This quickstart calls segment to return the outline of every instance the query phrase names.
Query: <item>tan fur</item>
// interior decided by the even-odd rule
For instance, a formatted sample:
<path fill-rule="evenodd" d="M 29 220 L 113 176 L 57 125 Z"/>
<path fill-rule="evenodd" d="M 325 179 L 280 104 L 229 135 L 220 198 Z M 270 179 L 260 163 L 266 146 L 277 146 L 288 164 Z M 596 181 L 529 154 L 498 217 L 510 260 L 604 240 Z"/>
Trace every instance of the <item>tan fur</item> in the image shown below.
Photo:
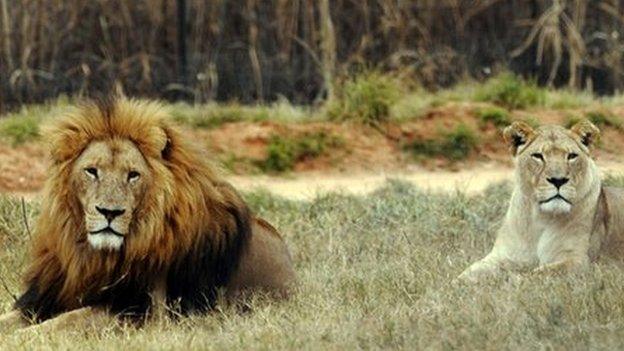
<path fill-rule="evenodd" d="M 120 280 L 134 278 L 143 280 L 152 290 L 150 294 L 155 305 L 164 304 L 166 274 L 176 258 L 201 253 L 200 244 L 208 241 L 216 256 L 236 242 L 236 225 L 229 214 L 234 209 L 246 213 L 246 205 L 234 189 L 218 177 L 202 153 L 168 121 L 172 120 L 160 105 L 153 102 L 118 99 L 107 104 L 86 103 L 76 108 L 47 127 L 44 134 L 49 144 L 53 161 L 45 189 L 33 247 L 33 257 L 26 274 L 26 282 L 45 288 L 62 282 L 58 299 L 59 311 L 69 311 L 85 307 L 84 298 L 106 289 Z M 296 279 L 289 252 L 281 236 L 265 221 L 251 217 L 251 237 L 243 245 L 241 256 L 228 287 L 228 294 L 235 295 L 241 290 L 263 288 L 284 296 Z M 110 228 L 117 232 L 116 237 L 123 237 L 124 257 L 120 260 L 117 245 L 99 247 L 93 245 L 88 233 L 97 231 L 106 222 L 96 206 L 126 211 L 110 222 Z M 89 168 L 97 168 L 97 178 Z"/>
<path fill-rule="evenodd" d="M 257 219 L 253 228 L 254 235 L 251 240 L 249 249 L 243 255 L 243 259 L 233 278 L 228 286 L 228 292 L 229 298 L 233 300 L 242 293 L 249 291 L 261 290 L 272 294 L 278 297 L 286 297 L 289 291 L 289 285 L 285 285 L 284 282 L 292 282 L 294 275 L 290 257 L 278 232 L 267 222 L 261 219 Z M 284 254 L 279 255 L 275 255 L 276 252 Z"/>
<path fill-rule="evenodd" d="M 497 273 L 504 269 L 534 267 L 536 272 L 565 272 L 584 267 L 593 259 L 605 254 L 622 258 L 624 227 L 624 204 L 622 196 L 613 196 L 617 190 L 601 187 L 601 174 L 590 155 L 590 150 L 599 136 L 598 128 L 584 120 L 569 130 L 556 126 L 544 126 L 536 130 L 521 122 L 516 122 L 505 130 L 504 135 L 514 157 L 515 168 L 514 187 L 507 212 L 491 252 L 484 258 L 471 265 L 460 275 L 461 279 L 472 280 Z M 558 179 L 567 179 L 566 183 L 557 188 L 554 182 Z M 618 249 L 613 249 L 613 244 L 619 242 Z"/>

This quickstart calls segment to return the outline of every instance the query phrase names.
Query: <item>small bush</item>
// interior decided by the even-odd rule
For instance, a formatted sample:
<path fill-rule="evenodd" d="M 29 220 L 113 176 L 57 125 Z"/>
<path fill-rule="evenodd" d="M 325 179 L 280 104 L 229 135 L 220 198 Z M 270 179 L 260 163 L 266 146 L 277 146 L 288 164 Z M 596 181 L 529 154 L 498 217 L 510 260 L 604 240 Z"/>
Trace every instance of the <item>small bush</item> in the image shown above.
<path fill-rule="evenodd" d="M 401 95 L 401 89 L 398 81 L 390 76 L 382 74 L 378 72 L 373 71 L 358 75 L 354 78 L 347 81 L 342 85 L 336 88 L 336 96 L 328 105 L 328 115 L 330 119 L 339 120 L 356 120 L 371 125 L 375 125 L 381 122 L 387 121 L 391 116 L 391 108 L 398 100 Z"/>
<path fill-rule="evenodd" d="M 297 162 L 318 157 L 326 153 L 329 149 L 339 147 L 343 145 L 342 140 L 338 137 L 329 135 L 323 132 L 319 132 L 302 136 L 298 138 L 284 137 L 277 135 L 272 136 L 269 141 L 267 148 L 267 158 L 263 160 L 259 163 L 260 168 L 267 172 L 282 172 L 292 170 Z"/>
<path fill-rule="evenodd" d="M 600 128 L 610 127 L 622 130 L 624 126 L 621 119 L 609 111 L 605 110 L 597 110 L 585 113 L 585 118 L 591 122 L 595 125 Z M 567 117 L 566 126 L 569 128 L 583 119 L 577 115 L 572 115 Z"/>
<path fill-rule="evenodd" d="M 489 107 L 478 111 L 477 114 L 479 121 L 482 126 L 489 124 L 491 124 L 497 127 L 503 127 L 508 125 L 512 122 L 509 114 L 507 110 L 501 108 L 495 107 Z"/>
<path fill-rule="evenodd" d="M 604 186 L 619 187 L 624 187 L 624 175 L 620 174 L 607 174 L 603 181 Z"/>
<path fill-rule="evenodd" d="M 215 128 L 224 124 L 227 123 L 242 121 L 247 115 L 244 110 L 246 108 L 235 104 L 225 105 L 219 105 L 213 104 L 194 106 L 183 104 L 176 104 L 170 109 L 174 120 L 180 123 L 188 125 L 192 127 L 201 128 Z"/>
<path fill-rule="evenodd" d="M 595 95 L 589 91 L 583 90 L 561 89 L 549 90 L 546 92 L 545 103 L 545 107 L 556 109 L 575 109 L 589 106 L 596 103 L 598 100 Z"/>
<path fill-rule="evenodd" d="M 504 74 L 491 79 L 481 87 L 476 96 L 478 100 L 489 102 L 511 109 L 520 109 L 543 104 L 545 100 L 546 91 L 538 86 L 533 82 L 528 82 L 523 80 L 512 74 Z"/>
<path fill-rule="evenodd" d="M 267 105 L 243 105 L 236 103 L 213 103 L 196 105 L 192 105 L 185 103 L 176 103 L 172 105 L 170 109 L 173 119 L 179 123 L 198 128 L 216 128 L 226 123 L 231 123 L 243 121 L 256 122 L 268 120 L 293 122 L 294 121 L 312 120 L 317 117 L 312 110 L 306 107 L 292 105 L 286 98 L 280 98 L 277 102 Z"/>
<path fill-rule="evenodd" d="M 612 127 L 618 129 L 622 129 L 622 123 L 621 119 L 609 111 L 591 111 L 586 114 L 586 118 L 594 124 L 599 127 L 605 126 L 606 127 Z"/>
<path fill-rule="evenodd" d="M 40 121 L 39 118 L 27 116 L 22 116 L 18 117 L 14 117 L 6 119 L 0 123 L 0 134 L 5 138 L 6 138 L 15 146 L 37 138 L 39 135 L 39 125 Z"/>
<path fill-rule="evenodd" d="M 539 118 L 533 115 L 531 115 L 523 118 L 522 121 L 526 123 L 530 126 L 535 129 L 539 128 L 541 125 Z"/>
<path fill-rule="evenodd" d="M 438 139 L 432 140 L 422 140 L 416 141 L 405 147 L 414 155 L 419 158 L 426 157 L 436 157 L 441 156 L 453 161 L 458 161 L 467 158 L 477 145 L 478 141 L 477 136 L 471 128 L 464 124 L 460 124 L 455 129 L 450 132 L 442 134 Z"/>

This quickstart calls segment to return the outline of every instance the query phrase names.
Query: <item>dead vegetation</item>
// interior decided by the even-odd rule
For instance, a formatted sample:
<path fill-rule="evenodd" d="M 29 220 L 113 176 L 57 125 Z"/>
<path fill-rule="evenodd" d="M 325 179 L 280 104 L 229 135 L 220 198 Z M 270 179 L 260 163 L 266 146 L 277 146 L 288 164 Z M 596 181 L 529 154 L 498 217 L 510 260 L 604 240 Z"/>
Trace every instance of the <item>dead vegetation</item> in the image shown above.
<path fill-rule="evenodd" d="M 540 84 L 584 88 L 603 94 L 624 89 L 623 57 L 624 3 L 608 0 L 501 0 L 333 1 L 276 1 L 239 0 L 229 1 L 172 0 L 50 1 L 31 0 L 15 1 L 0 0 L 0 110 L 28 102 L 39 102 L 62 94 L 77 95 L 120 87 L 129 94 L 204 102 L 219 100 L 238 101 L 243 103 L 275 101 L 281 97 L 293 103 L 316 103 L 334 95 L 336 81 L 363 67 L 405 73 L 417 84 L 428 89 L 447 87 L 469 77 L 480 80 L 507 68 L 524 77 L 532 77 Z M 181 24 L 178 6 L 183 3 L 186 22 Z"/>

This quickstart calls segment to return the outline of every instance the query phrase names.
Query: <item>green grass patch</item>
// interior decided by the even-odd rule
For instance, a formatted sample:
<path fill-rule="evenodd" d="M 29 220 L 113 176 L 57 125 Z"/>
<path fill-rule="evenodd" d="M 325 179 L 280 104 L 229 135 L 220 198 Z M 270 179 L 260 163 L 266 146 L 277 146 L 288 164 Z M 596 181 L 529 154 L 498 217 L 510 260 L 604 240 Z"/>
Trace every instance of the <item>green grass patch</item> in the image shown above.
<path fill-rule="evenodd" d="M 510 115 L 508 111 L 502 108 L 496 107 L 487 107 L 477 111 L 477 117 L 481 126 L 491 124 L 497 127 L 504 127 L 511 124 L 511 119 Z"/>
<path fill-rule="evenodd" d="M 169 106 L 169 110 L 174 120 L 179 123 L 197 128 L 215 128 L 227 123 L 231 123 L 245 121 L 249 122 L 272 121 L 288 122 L 309 121 L 317 119 L 316 115 L 310 108 L 292 105 L 286 101 L 279 101 L 275 103 L 267 105 L 243 105 L 236 103 L 215 103 L 192 105 L 185 103 L 176 103 Z"/>
<path fill-rule="evenodd" d="M 292 170 L 297 163 L 304 160 L 318 157 L 336 148 L 342 147 L 344 143 L 342 139 L 336 136 L 328 134 L 324 132 L 319 132 L 296 137 L 287 137 L 275 135 L 270 138 L 267 148 L 267 158 L 259 162 L 259 167 L 266 172 L 283 172 Z"/>
<path fill-rule="evenodd" d="M 457 161 L 462 160 L 468 157 L 478 144 L 478 138 L 474 130 L 464 124 L 460 124 L 449 132 L 441 133 L 436 139 L 428 140 L 416 140 L 403 148 L 419 159 L 434 157 L 443 157 L 453 161 Z"/>
<path fill-rule="evenodd" d="M 16 146 L 35 139 L 39 137 L 39 129 L 40 119 L 33 116 L 25 116 L 21 117 L 13 117 L 0 121 L 0 135 L 7 140 L 14 146 Z"/>
<path fill-rule="evenodd" d="M 570 109 L 581 108 L 597 104 L 601 100 L 590 92 L 583 90 L 561 89 L 557 89 L 555 90 L 548 90 L 546 93 L 545 103 L 544 107 L 555 109 Z"/>
<path fill-rule="evenodd" d="M 336 86 L 336 95 L 333 100 L 328 102 L 327 111 L 328 117 L 333 120 L 352 120 L 371 125 L 375 125 L 390 119 L 392 106 L 397 102 L 403 93 L 401 86 L 397 79 L 391 76 L 375 71 L 369 71 L 360 74 Z"/>
<path fill-rule="evenodd" d="M 588 111 L 583 117 L 578 115 L 574 114 L 568 116 L 565 124 L 568 129 L 583 119 L 587 119 L 599 128 L 611 127 L 620 130 L 624 130 L 624 125 L 622 119 L 611 112 L 611 111 L 604 109 Z"/>
<path fill-rule="evenodd" d="M 509 73 L 505 73 L 491 79 L 478 87 L 475 98 L 479 101 L 490 102 L 504 107 L 508 109 L 523 109 L 544 104 L 546 95 L 546 90 L 540 87 L 534 82 L 530 81 L 526 81 L 515 75 Z"/>
<path fill-rule="evenodd" d="M 58 98 L 48 103 L 33 105 L 25 105 L 17 111 L 3 115 L 0 119 L 0 138 L 1 138 L 15 146 L 37 139 L 39 136 L 39 127 L 42 121 L 47 118 L 53 118 L 63 113 L 70 107 L 71 100 L 64 96 Z"/>

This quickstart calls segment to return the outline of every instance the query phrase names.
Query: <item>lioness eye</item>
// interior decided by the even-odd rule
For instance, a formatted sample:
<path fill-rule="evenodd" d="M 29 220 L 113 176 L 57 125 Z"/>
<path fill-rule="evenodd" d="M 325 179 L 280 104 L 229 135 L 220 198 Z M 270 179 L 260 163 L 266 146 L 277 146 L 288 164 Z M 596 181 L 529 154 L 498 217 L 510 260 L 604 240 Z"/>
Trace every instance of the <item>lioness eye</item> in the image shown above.
<path fill-rule="evenodd" d="M 578 154 L 574 153 L 570 153 L 570 155 L 569 153 L 567 157 L 568 159 L 569 160 L 573 160 L 577 158 L 578 156 Z"/>
<path fill-rule="evenodd" d="M 135 180 L 139 178 L 140 177 L 140 173 L 135 171 L 130 171 L 128 174 L 128 181 L 130 182 Z"/>
<path fill-rule="evenodd" d="M 98 171 L 96 168 L 92 167 L 88 167 L 84 169 L 85 173 L 95 179 L 98 178 Z"/>
<path fill-rule="evenodd" d="M 544 158 L 542 154 L 540 153 L 535 153 L 531 154 L 532 157 L 541 161 L 544 161 Z"/>

